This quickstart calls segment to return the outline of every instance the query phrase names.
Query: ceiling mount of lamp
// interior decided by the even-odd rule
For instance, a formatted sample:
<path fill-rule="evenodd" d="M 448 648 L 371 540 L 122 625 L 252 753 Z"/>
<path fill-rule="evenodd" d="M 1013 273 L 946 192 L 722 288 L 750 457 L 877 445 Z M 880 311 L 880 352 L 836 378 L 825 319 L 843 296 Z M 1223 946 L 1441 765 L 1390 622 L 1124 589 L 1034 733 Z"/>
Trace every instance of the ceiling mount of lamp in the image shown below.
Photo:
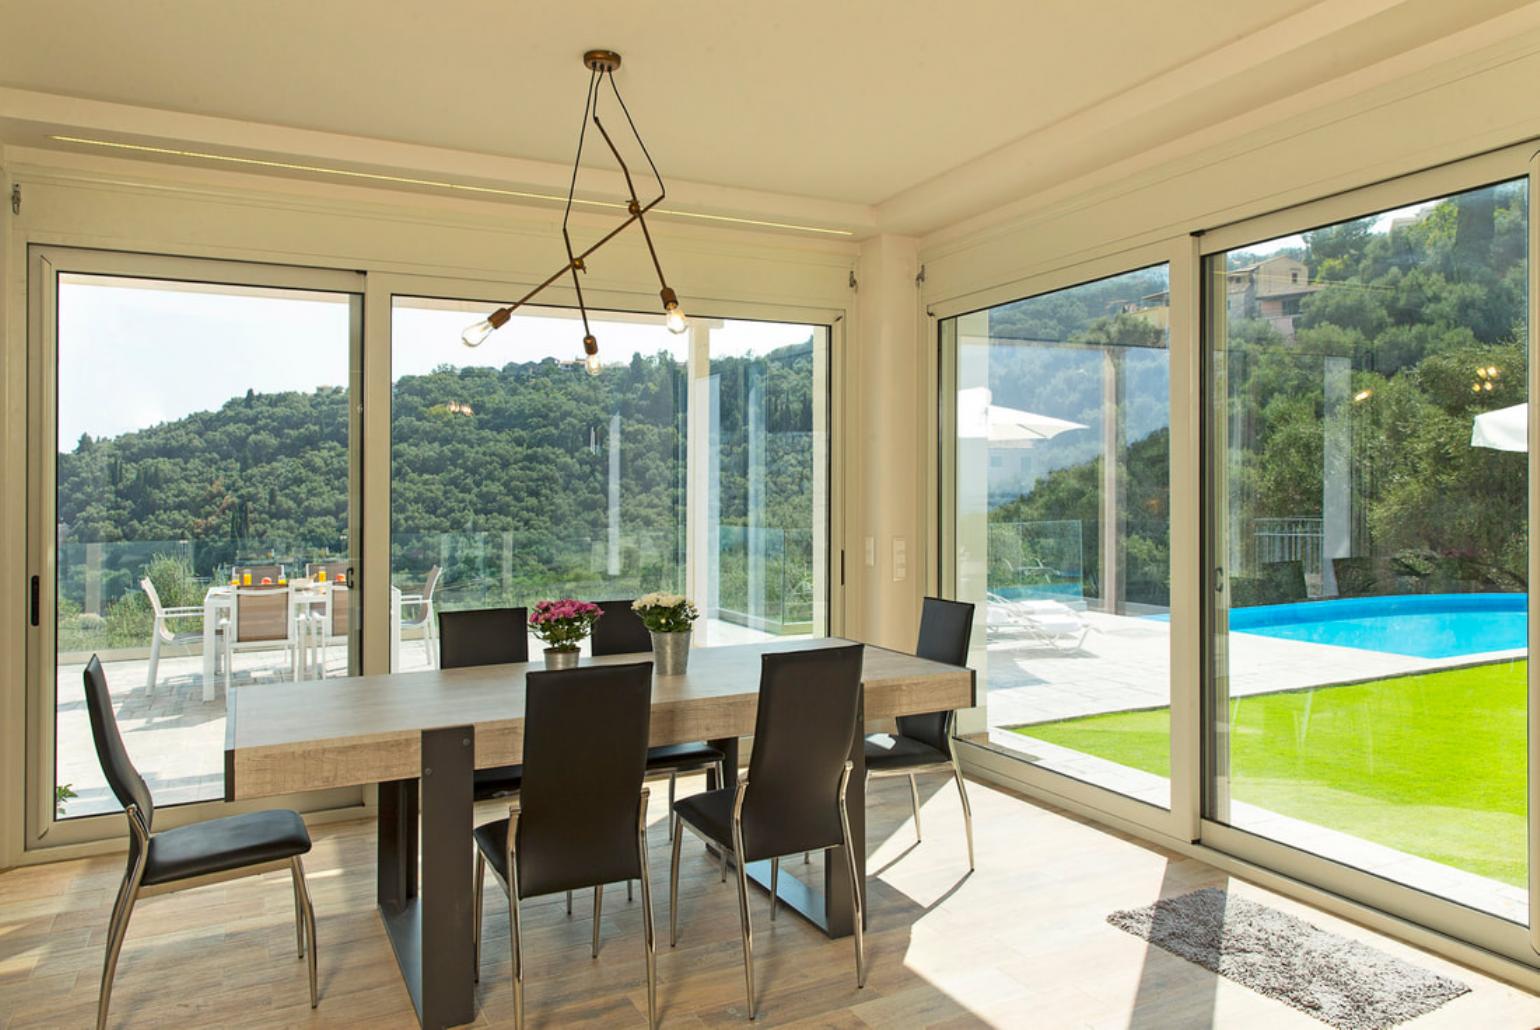
<path fill-rule="evenodd" d="M 515 302 L 491 313 L 486 319 L 464 330 L 462 341 L 468 347 L 480 346 L 493 331 L 507 323 L 514 312 L 564 275 L 570 274 L 584 327 L 583 346 L 587 371 L 594 376 L 601 370 L 597 341 L 590 328 L 579 275 L 586 272 L 588 257 L 634 223 L 639 226 L 660 283 L 660 297 L 667 327 L 673 333 L 683 333 L 688 326 L 675 291 L 668 286 L 644 216 L 664 199 L 666 194 L 663 182 L 614 81 L 613 73 L 621 64 L 621 55 L 610 50 L 590 50 L 583 55 L 583 62 L 591 74 L 562 225 L 562 235 L 568 261 Z M 574 251 L 568 227 L 587 128 L 590 119 L 621 168 L 629 195 L 627 218 L 582 252 Z M 601 89 L 606 82 L 658 186 L 658 195 L 645 205 L 639 201 L 629 168 L 601 120 L 598 111 Z"/>

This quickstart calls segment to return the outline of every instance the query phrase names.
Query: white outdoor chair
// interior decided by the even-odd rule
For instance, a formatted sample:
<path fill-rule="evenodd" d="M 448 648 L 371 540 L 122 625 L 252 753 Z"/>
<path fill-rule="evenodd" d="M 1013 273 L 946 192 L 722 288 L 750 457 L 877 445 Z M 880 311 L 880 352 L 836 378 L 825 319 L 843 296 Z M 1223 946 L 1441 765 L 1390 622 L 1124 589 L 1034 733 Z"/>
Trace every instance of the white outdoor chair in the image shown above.
<path fill-rule="evenodd" d="M 415 606 L 416 612 L 410 617 L 402 616 L 401 623 L 402 631 L 421 628 L 427 664 L 431 668 L 436 665 L 437 621 L 434 615 L 433 599 L 442 568 L 435 564 L 426 575 L 422 594 L 403 594 L 400 599 L 400 607 L 404 613 L 409 606 Z"/>
<path fill-rule="evenodd" d="M 239 650 L 270 649 L 276 644 L 284 644 L 292 673 L 297 679 L 302 655 L 304 633 L 302 612 L 296 613 L 289 587 L 246 587 L 232 587 L 228 620 L 224 626 L 224 678 L 227 695 L 231 685 L 233 653 Z"/>
<path fill-rule="evenodd" d="M 152 696 L 158 684 L 158 665 L 162 646 L 183 646 L 202 645 L 204 635 L 200 632 L 175 633 L 171 627 L 172 620 L 203 616 L 202 606 L 179 606 L 167 608 L 162 603 L 150 577 L 143 577 L 139 583 L 152 608 L 154 620 L 147 674 L 147 693 Z"/>
<path fill-rule="evenodd" d="M 1049 599 L 1011 600 L 991 592 L 987 597 L 987 627 L 990 634 L 998 636 L 1018 636 L 1059 651 L 1072 652 L 1079 650 L 1091 628 L 1080 613 L 1062 602 Z"/>
<path fill-rule="evenodd" d="M 324 678 L 330 645 L 340 643 L 345 647 L 350 629 L 351 611 L 351 587 L 339 579 L 331 582 L 325 591 L 325 601 L 310 615 L 313 621 L 312 629 L 316 636 L 316 645 L 319 650 L 319 659 L 317 663 L 317 678 Z"/>

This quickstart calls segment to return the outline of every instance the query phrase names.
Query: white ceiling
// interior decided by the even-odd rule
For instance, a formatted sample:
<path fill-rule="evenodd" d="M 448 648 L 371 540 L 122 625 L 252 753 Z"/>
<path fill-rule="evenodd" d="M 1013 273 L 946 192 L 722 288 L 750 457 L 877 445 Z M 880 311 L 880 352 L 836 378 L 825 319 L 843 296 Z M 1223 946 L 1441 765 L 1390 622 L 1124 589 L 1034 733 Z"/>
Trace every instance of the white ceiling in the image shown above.
<path fill-rule="evenodd" d="M 672 180 L 864 205 L 912 202 L 919 191 L 944 189 L 947 174 L 1002 157 L 1013 144 L 1037 174 L 1051 174 L 1057 160 L 1114 159 L 1154 130 L 1170 134 L 1203 125 L 1513 9 L 1528 0 L 1276 0 L 1257 4 L 1204 0 L 948 0 L 777 0 L 773 3 L 675 0 L 667 4 L 591 0 L 581 3 L 383 3 L 379 0 L 273 0 L 244 4 L 183 0 L 102 3 L 89 0 L 0 0 L 0 87 L 539 162 L 570 162 L 587 75 L 578 58 L 588 46 L 614 47 L 626 58 L 617 78 L 659 165 Z M 1109 127 L 1075 154 L 1054 152 L 1067 126 Z M 969 207 L 1006 197 L 962 197 L 917 221 L 966 214 Z"/>

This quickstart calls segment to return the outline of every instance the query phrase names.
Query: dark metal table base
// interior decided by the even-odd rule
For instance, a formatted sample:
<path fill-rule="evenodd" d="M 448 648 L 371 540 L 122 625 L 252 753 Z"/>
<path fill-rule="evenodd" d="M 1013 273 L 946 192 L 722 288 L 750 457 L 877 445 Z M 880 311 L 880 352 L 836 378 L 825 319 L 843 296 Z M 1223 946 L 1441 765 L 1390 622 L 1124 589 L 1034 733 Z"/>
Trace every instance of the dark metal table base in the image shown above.
<path fill-rule="evenodd" d="M 383 923 L 422 1027 L 432 1030 L 471 1022 L 475 1019 L 472 864 L 474 727 L 466 726 L 424 731 L 421 736 L 421 778 L 379 784 L 377 900 Z M 419 796 L 421 800 L 421 895 L 418 890 Z"/>

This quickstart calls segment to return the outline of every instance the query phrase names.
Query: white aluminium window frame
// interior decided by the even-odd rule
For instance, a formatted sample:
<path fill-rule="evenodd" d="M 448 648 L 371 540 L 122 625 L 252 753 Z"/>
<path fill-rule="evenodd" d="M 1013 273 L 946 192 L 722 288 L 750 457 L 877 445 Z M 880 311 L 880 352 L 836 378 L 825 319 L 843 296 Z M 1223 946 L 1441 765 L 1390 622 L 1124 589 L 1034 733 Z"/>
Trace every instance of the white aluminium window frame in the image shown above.
<path fill-rule="evenodd" d="M 363 274 L 344 271 L 33 244 L 27 248 L 27 575 L 39 577 L 39 620 L 26 628 L 25 685 L 23 851 L 60 859 L 117 849 L 123 847 L 121 812 L 57 820 L 53 803 L 55 768 L 55 585 L 57 569 L 56 505 L 57 345 L 57 295 L 59 276 L 67 274 L 114 276 L 184 283 L 336 293 L 351 297 L 349 352 L 350 394 L 354 402 L 350 435 L 354 442 L 349 463 L 349 499 L 354 514 L 358 511 L 359 442 L 358 399 L 361 380 Z M 365 801 L 361 788 L 347 788 L 252 802 L 227 803 L 219 800 L 173 805 L 157 811 L 157 824 L 168 828 L 209 818 L 209 814 L 253 811 L 279 804 L 310 812 L 359 808 Z M 354 517 L 349 526 L 356 546 L 360 526 Z"/>
<path fill-rule="evenodd" d="M 946 596 L 955 596 L 956 442 L 956 339 L 948 320 L 1014 301 L 1043 295 L 1164 263 L 1169 270 L 1170 306 L 1169 346 L 1171 631 L 1169 656 L 1171 777 L 1170 808 L 1155 806 L 958 738 L 958 747 L 967 764 L 998 780 L 1015 783 L 1032 792 L 1103 811 L 1121 821 L 1144 827 L 1163 837 L 1190 842 L 1197 838 L 1200 788 L 1198 761 L 1199 713 L 1198 504 L 1199 454 L 1197 444 L 1199 354 L 1196 347 L 1198 308 L 1195 240 L 1184 236 L 1078 263 L 1023 280 L 930 305 L 931 331 L 937 347 L 938 418 L 934 429 L 939 512 L 936 581 Z"/>
<path fill-rule="evenodd" d="M 1208 689 L 1207 662 L 1212 643 L 1203 636 L 1207 597 L 1203 537 L 1207 500 L 1202 412 L 1207 411 L 1202 275 L 1206 257 L 1258 242 L 1527 175 L 1529 183 L 1529 398 L 1540 398 L 1540 357 L 1535 343 L 1540 321 L 1540 150 L 1532 141 L 1217 227 L 1193 226 L 1191 235 L 1104 255 L 1017 281 L 932 301 L 927 308 L 936 354 L 937 421 L 932 430 L 938 512 L 934 582 L 943 593 L 955 594 L 954 485 L 949 448 L 955 447 L 955 347 L 941 324 L 951 317 L 1167 261 L 1171 285 L 1171 550 L 1172 556 L 1171 809 L 1168 814 L 1086 783 L 962 742 L 958 749 L 967 765 L 990 778 L 1016 784 L 1034 796 L 1062 800 L 1075 810 L 1099 813 L 1118 825 L 1142 829 L 1153 839 L 1183 845 L 1224 865 L 1267 869 L 1282 889 L 1294 882 L 1301 897 L 1335 897 L 1385 913 L 1376 924 L 1429 946 L 1454 939 L 1448 950 L 1463 960 L 1492 955 L 1483 965 L 1502 975 L 1520 967 L 1540 968 L 1540 803 L 1530 804 L 1530 921 L 1524 927 L 1203 817 L 1205 704 Z M 1540 665 L 1529 663 L 1529 795 L 1540 800 Z M 1530 541 L 1540 538 L 1540 419 L 1530 419 Z M 1540 546 L 1531 544 L 1528 581 L 1540 584 Z M 1530 606 L 1529 638 L 1540 641 L 1540 611 Z"/>
<path fill-rule="evenodd" d="M 839 573 L 844 507 L 842 450 L 845 310 L 694 298 L 688 302 L 691 319 L 737 319 L 823 326 L 827 334 L 825 360 L 814 363 L 814 432 L 824 431 L 825 447 L 814 455 L 815 477 L 825 483 L 822 517 L 824 536 L 824 562 L 815 564 L 815 624 L 821 614 L 825 633 L 838 636 L 844 629 L 844 592 Z M 366 395 L 370 400 L 365 413 L 364 530 L 367 540 L 390 540 L 392 340 L 390 319 L 396 297 L 411 297 L 493 303 L 521 292 L 517 283 L 393 273 L 369 273 L 365 302 Z M 613 312 L 655 314 L 656 295 L 589 289 L 584 290 L 585 303 L 597 318 Z M 363 666 L 366 674 L 388 672 L 388 623 L 372 634 L 367 619 L 375 604 L 367 607 Z M 366 589 L 387 590 L 390 579 L 390 546 L 365 550 Z M 545 307 L 577 307 L 574 293 L 561 287 L 551 287 L 544 293 Z M 703 343 L 692 343 L 692 365 L 698 360 Z M 376 618 L 388 619 L 388 600 L 382 614 L 376 610 Z"/>
<path fill-rule="evenodd" d="M 1200 820 L 1199 839 L 1202 844 L 1371 906 L 1399 918 L 1528 965 L 1540 965 L 1540 918 L 1540 868 L 1535 847 L 1540 810 L 1530 803 L 1529 927 L 1521 926 L 1498 917 L 1208 818 Z M 1536 366 L 1537 222 L 1535 205 L 1540 164 L 1534 144 L 1498 151 L 1357 189 L 1208 231 L 1200 238 L 1199 255 L 1201 261 L 1248 245 L 1501 182 L 1529 178 L 1529 326 L 1528 397 L 1540 397 L 1540 370 Z M 1528 666 L 1529 776 L 1531 800 L 1540 796 L 1540 671 L 1532 661 Z M 1540 420 L 1530 419 L 1529 583 L 1540 573 L 1540 547 L 1534 546 L 1540 488 L 1536 468 Z M 1529 611 L 1529 640 L 1540 640 L 1540 613 Z M 1208 705 L 1222 703 L 1206 667 L 1204 692 L 1216 691 Z"/>

